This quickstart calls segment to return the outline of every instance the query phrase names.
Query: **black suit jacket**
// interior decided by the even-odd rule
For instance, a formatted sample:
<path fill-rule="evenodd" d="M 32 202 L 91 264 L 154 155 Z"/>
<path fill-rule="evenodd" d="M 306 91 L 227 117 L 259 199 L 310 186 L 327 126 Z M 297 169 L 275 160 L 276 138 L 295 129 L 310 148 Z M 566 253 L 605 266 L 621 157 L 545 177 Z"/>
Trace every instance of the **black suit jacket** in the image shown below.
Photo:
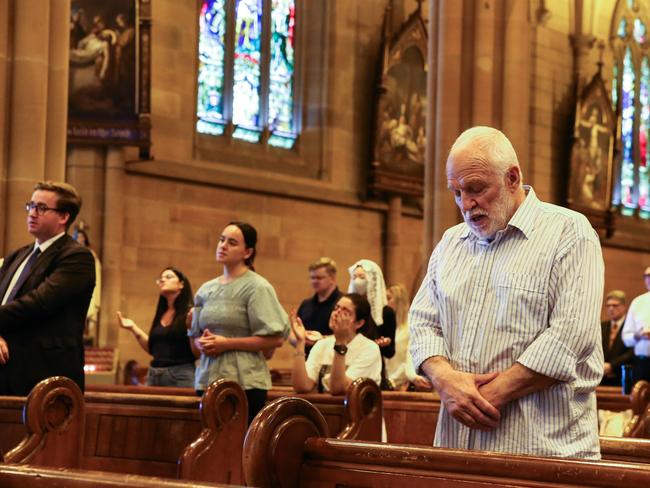
<path fill-rule="evenodd" d="M 0 335 L 7 341 L 9 352 L 9 359 L 6 365 L 0 365 L 0 395 L 26 395 L 41 380 L 57 374 L 71 378 L 84 390 L 84 364 L 83 333 L 87 311 L 95 283 L 95 270 L 94 259 L 90 251 L 77 243 L 67 234 L 58 239 L 39 256 L 13 301 L 0 307 Z M 0 269 L 0 302 L 16 270 L 33 249 L 33 243 L 8 255 Z"/>
<path fill-rule="evenodd" d="M 604 361 L 611 364 L 615 378 L 604 377 L 602 383 L 617 386 L 621 386 L 621 365 L 626 364 L 632 364 L 634 356 L 634 350 L 625 346 L 622 340 L 622 325 L 619 329 L 611 348 L 609 346 L 609 341 L 611 326 L 611 321 L 601 321 L 603 351 L 604 355 Z"/>

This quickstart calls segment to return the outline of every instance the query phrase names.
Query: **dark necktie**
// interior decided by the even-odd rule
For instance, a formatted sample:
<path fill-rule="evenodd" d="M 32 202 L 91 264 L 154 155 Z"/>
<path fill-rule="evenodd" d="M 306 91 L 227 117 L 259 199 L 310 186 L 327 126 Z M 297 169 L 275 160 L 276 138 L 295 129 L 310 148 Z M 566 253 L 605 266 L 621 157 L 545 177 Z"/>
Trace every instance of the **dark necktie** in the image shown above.
<path fill-rule="evenodd" d="M 615 341 L 618 331 L 618 326 L 616 322 L 612 322 L 611 325 L 610 335 L 609 342 L 609 349 L 611 350 L 612 347 Z"/>
<path fill-rule="evenodd" d="M 29 275 L 31 269 L 33 265 L 36 261 L 41 252 L 40 248 L 36 248 L 36 250 L 32 252 L 27 261 L 19 277 L 9 295 L 5 304 L 8 304 L 13 301 L 16 295 L 23 284 L 26 280 Z"/>

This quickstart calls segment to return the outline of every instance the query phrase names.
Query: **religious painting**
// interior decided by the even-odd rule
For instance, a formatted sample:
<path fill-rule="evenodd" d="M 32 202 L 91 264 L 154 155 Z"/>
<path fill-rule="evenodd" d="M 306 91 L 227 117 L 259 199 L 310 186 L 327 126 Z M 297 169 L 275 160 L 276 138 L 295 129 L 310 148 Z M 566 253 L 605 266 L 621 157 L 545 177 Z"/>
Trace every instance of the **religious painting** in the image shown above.
<path fill-rule="evenodd" d="M 568 202 L 572 207 L 589 209 L 601 211 L 608 211 L 611 205 L 613 165 L 613 155 L 616 125 L 616 120 L 602 79 L 598 73 L 585 88 L 577 104 L 570 168 L 570 175 L 568 193 Z"/>
<path fill-rule="evenodd" d="M 112 144 L 149 145 L 150 0 L 113 0 L 109 2 L 98 0 L 71 0 L 69 57 L 68 142 Z"/>
<path fill-rule="evenodd" d="M 371 172 L 371 189 L 378 192 L 400 195 L 422 196 L 423 192 L 426 138 L 426 112 L 427 102 L 426 87 L 427 67 L 426 63 L 427 49 L 427 37 L 426 26 L 422 18 L 418 7 L 394 37 L 385 33 L 382 75 L 377 106 L 375 131 Z M 389 22 L 390 11 L 387 11 L 385 22 Z"/>

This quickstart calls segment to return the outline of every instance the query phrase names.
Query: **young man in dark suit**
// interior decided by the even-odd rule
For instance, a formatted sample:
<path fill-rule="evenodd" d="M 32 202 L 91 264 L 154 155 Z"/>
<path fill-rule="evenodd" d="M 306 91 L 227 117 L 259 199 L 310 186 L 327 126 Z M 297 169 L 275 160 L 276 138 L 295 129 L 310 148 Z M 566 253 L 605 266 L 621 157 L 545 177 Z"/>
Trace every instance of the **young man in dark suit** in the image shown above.
<path fill-rule="evenodd" d="M 633 349 L 626 347 L 621 338 L 621 334 L 627 310 L 626 303 L 626 296 L 624 292 L 619 290 L 614 290 L 607 295 L 605 304 L 608 320 L 601 322 L 604 359 L 604 375 L 600 385 L 615 386 L 621 386 L 621 366 L 624 364 L 632 364 L 634 355 Z"/>
<path fill-rule="evenodd" d="M 76 189 L 67 183 L 37 182 L 30 201 L 26 204 L 28 230 L 37 241 L 8 254 L 0 269 L 0 395 L 27 395 L 40 380 L 57 375 L 69 377 L 84 389 L 84 369 L 83 330 L 87 311 L 95 283 L 95 267 L 93 257 L 89 250 L 74 241 L 66 232 L 80 211 L 81 201 Z"/>

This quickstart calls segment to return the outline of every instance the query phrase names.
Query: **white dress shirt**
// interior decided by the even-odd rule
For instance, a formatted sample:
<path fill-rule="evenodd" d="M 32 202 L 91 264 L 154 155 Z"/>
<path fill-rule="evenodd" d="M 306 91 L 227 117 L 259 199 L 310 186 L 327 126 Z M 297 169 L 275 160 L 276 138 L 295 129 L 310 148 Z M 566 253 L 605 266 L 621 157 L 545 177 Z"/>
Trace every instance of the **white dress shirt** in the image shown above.
<path fill-rule="evenodd" d="M 58 239 L 63 236 L 66 232 L 61 232 L 61 233 L 40 244 L 36 241 L 33 248 L 31 253 L 26 256 L 26 257 L 17 269 L 12 278 L 7 289 L 0 305 L 5 305 L 9 296 L 20 276 L 29 258 L 36 250 L 40 248 L 41 254 Z"/>
<path fill-rule="evenodd" d="M 650 330 L 650 291 L 637 297 L 632 301 L 628 311 L 622 333 L 622 339 L 626 346 L 630 347 L 634 347 L 634 352 L 635 356 L 650 356 L 650 339 L 646 339 L 636 340 L 635 335 L 645 330 Z"/>

